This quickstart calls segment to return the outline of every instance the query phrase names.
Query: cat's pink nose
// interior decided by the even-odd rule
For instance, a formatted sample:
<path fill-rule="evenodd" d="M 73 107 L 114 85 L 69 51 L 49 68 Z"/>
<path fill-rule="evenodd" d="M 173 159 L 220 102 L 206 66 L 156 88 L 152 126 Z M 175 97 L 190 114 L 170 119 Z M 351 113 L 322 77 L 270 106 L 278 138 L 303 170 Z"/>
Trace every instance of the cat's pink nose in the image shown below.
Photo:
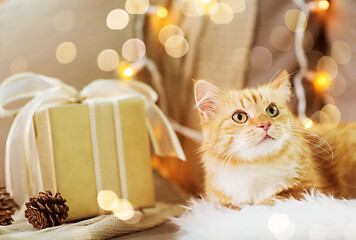
<path fill-rule="evenodd" d="M 266 131 L 268 131 L 268 130 L 271 125 L 271 123 L 269 122 L 263 122 L 259 124 L 258 127 L 262 128 Z"/>

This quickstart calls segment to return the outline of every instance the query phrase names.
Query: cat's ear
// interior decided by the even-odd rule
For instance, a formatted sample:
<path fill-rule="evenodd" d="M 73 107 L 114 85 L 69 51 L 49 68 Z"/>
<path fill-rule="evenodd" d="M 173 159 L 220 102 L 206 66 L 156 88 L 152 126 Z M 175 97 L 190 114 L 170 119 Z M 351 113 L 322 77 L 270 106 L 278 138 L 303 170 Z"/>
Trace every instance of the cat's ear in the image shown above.
<path fill-rule="evenodd" d="M 276 89 L 280 91 L 280 94 L 282 94 L 287 98 L 289 99 L 291 94 L 291 84 L 288 73 L 285 69 L 284 71 L 277 76 L 270 84 L 269 86 L 274 89 Z"/>
<path fill-rule="evenodd" d="M 196 105 L 201 115 L 203 120 L 209 120 L 213 119 L 215 112 L 216 114 L 217 106 L 217 102 L 219 95 L 220 97 L 221 92 L 217 87 L 212 84 L 208 82 L 203 80 L 200 80 L 195 83 L 194 89 Z"/>

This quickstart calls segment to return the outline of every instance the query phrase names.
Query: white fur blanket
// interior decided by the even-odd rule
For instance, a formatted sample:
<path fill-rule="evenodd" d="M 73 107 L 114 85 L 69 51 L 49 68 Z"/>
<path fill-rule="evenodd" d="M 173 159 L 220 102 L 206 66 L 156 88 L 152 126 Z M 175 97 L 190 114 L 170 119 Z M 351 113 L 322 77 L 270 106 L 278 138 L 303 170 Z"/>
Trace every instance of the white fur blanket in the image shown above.
<path fill-rule="evenodd" d="M 178 225 L 180 230 L 178 234 L 179 239 L 187 240 L 208 239 L 240 239 L 244 240 L 249 239 L 309 239 L 313 240 L 332 239 L 356 239 L 356 200 L 339 200 L 321 195 L 316 196 L 307 196 L 305 201 L 290 200 L 284 201 L 277 201 L 274 207 L 266 206 L 246 206 L 240 211 L 235 211 L 217 204 L 210 203 L 204 200 L 192 200 L 186 212 L 179 218 L 172 219 L 173 222 Z"/>

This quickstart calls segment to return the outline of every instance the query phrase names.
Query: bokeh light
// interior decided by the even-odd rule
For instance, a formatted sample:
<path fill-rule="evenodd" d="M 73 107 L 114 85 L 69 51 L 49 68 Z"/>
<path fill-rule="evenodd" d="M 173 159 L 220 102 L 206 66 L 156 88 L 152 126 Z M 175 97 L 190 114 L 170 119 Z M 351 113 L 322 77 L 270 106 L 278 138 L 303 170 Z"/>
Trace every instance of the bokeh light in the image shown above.
<path fill-rule="evenodd" d="M 184 35 L 183 31 L 176 25 L 168 25 L 164 27 L 160 30 L 160 31 L 158 36 L 160 41 L 162 45 L 165 45 L 166 41 L 171 37 L 177 35 L 183 37 Z"/>
<path fill-rule="evenodd" d="M 221 0 L 221 2 L 226 4 L 231 7 L 231 8 L 234 14 L 235 13 L 243 13 L 245 11 L 246 7 L 246 5 L 245 0 Z"/>
<path fill-rule="evenodd" d="M 277 213 L 273 213 L 275 214 L 272 214 L 268 221 L 268 228 L 270 232 L 278 234 L 284 232 L 288 227 L 290 222 L 287 214 Z"/>
<path fill-rule="evenodd" d="M 103 190 L 98 193 L 97 198 L 98 205 L 103 209 L 107 211 L 111 211 L 119 207 L 119 201 L 117 195 L 113 191 L 109 190 Z"/>
<path fill-rule="evenodd" d="M 127 12 L 121 9 L 115 9 L 111 11 L 108 13 L 106 21 L 108 28 L 109 28 L 113 30 L 121 30 L 125 28 L 128 25 L 129 21 L 129 16 Z"/>
<path fill-rule="evenodd" d="M 328 56 L 324 56 L 320 58 L 317 64 L 317 71 L 319 72 L 323 72 L 327 73 L 330 77 L 331 79 L 335 78 L 338 73 L 338 68 L 337 64 L 334 59 Z"/>
<path fill-rule="evenodd" d="M 146 52 L 146 48 L 144 43 L 142 40 L 133 38 L 134 39 L 130 39 L 125 42 L 122 48 L 122 54 L 125 59 L 131 61 L 137 61 L 141 59 L 145 56 Z"/>
<path fill-rule="evenodd" d="M 340 122 L 341 118 L 341 114 L 338 108 L 333 104 L 327 104 L 321 109 L 319 117 L 320 118 L 320 122 L 324 127 L 328 127 L 333 128 L 337 126 Z"/>
<path fill-rule="evenodd" d="M 296 228 L 295 224 L 293 222 L 289 222 L 287 229 L 286 229 L 283 231 L 278 233 L 274 233 L 274 237 L 278 240 L 285 240 L 289 239 L 294 235 Z"/>
<path fill-rule="evenodd" d="M 134 73 L 134 71 L 132 67 L 128 67 L 124 69 L 123 74 L 127 77 L 131 77 Z"/>
<path fill-rule="evenodd" d="M 147 0 L 126 0 L 125 8 L 128 13 L 133 14 L 143 14 L 148 10 L 149 6 L 149 1 Z"/>
<path fill-rule="evenodd" d="M 249 56 L 249 60 L 250 64 L 254 69 L 263 71 L 267 70 L 271 67 L 273 60 L 272 54 L 271 53 L 267 48 L 258 46 L 251 49 Z"/>
<path fill-rule="evenodd" d="M 131 219 L 134 215 L 135 212 L 134 211 L 133 207 L 130 203 L 130 202 L 125 199 L 118 199 L 117 203 L 118 203 L 116 208 L 114 209 L 113 210 L 114 215 L 118 218 L 122 220 L 127 220 Z"/>
<path fill-rule="evenodd" d="M 173 37 L 168 38 L 164 45 L 166 53 L 170 56 L 174 58 L 179 58 L 183 56 L 187 53 L 189 49 L 189 45 L 185 38 L 181 36 L 177 35 L 171 36 Z"/>
<path fill-rule="evenodd" d="M 56 57 L 59 63 L 64 64 L 66 64 L 70 63 L 75 59 L 77 54 L 77 50 L 75 44 L 72 42 L 63 42 L 57 47 L 56 52 Z"/>
<path fill-rule="evenodd" d="M 212 22 L 213 22 L 216 24 L 226 24 L 230 23 L 233 19 L 233 12 L 231 8 L 228 4 L 222 3 L 214 3 L 209 9 L 209 16 Z"/>
<path fill-rule="evenodd" d="M 117 52 L 115 50 L 111 49 L 108 49 L 104 50 L 98 55 L 97 62 L 99 68 L 103 71 L 108 72 L 113 70 L 117 68 L 119 61 L 119 56 Z"/>
<path fill-rule="evenodd" d="M 168 15 L 168 10 L 164 7 L 159 7 L 157 10 L 157 11 L 156 15 L 160 18 L 166 18 Z"/>
<path fill-rule="evenodd" d="M 352 54 L 351 47 L 345 42 L 340 40 L 336 40 L 332 45 L 331 50 L 331 55 L 332 57 L 337 63 L 342 64 L 347 64 L 351 60 Z"/>
<path fill-rule="evenodd" d="M 307 18 L 304 13 L 297 9 L 291 9 L 287 11 L 284 18 L 285 26 L 286 24 L 287 28 L 293 32 L 300 31 L 305 31 L 305 30 L 307 26 Z M 305 24 L 300 28 L 302 29 L 297 29 L 297 27 L 299 16 L 304 23 L 305 21 Z"/>
<path fill-rule="evenodd" d="M 312 128 L 314 124 L 312 120 L 308 118 L 304 120 L 303 123 L 304 127 L 307 129 L 308 129 Z"/>
<path fill-rule="evenodd" d="M 312 240 L 321 240 L 326 239 L 327 236 L 329 232 L 329 228 L 325 225 L 315 224 L 313 224 L 309 230 L 309 239 Z"/>
<path fill-rule="evenodd" d="M 323 92 L 328 88 L 332 81 L 328 73 L 322 72 L 318 72 L 320 73 L 316 73 L 315 76 L 313 80 L 313 82 L 315 89 L 318 93 L 322 93 Z"/>
<path fill-rule="evenodd" d="M 319 0 L 318 3 L 318 10 L 322 11 L 326 11 L 329 7 L 330 4 L 329 3 L 327 0 Z"/>
<path fill-rule="evenodd" d="M 330 95 L 335 96 L 339 96 L 343 94 L 346 88 L 346 81 L 342 74 L 338 73 L 338 75 L 332 80 L 330 85 L 327 89 L 327 91 Z"/>
<path fill-rule="evenodd" d="M 209 7 L 213 2 L 212 0 L 209 1 L 205 0 L 178 0 L 172 2 L 174 3 L 175 8 L 181 10 L 181 11 L 185 16 L 190 17 L 195 17 L 200 16 L 204 14 L 206 14 L 206 12 Z"/>
<path fill-rule="evenodd" d="M 120 62 L 116 70 L 117 75 L 120 76 L 121 79 L 126 80 L 131 80 L 136 73 L 136 71 L 132 64 L 132 63 L 125 61 L 120 61 Z"/>
<path fill-rule="evenodd" d="M 350 223 L 347 225 L 346 226 L 344 230 L 344 239 L 347 240 L 352 240 L 356 239 L 356 223 Z"/>
<path fill-rule="evenodd" d="M 286 51 L 290 49 L 293 45 L 293 36 L 291 32 L 286 28 L 281 26 L 277 26 L 279 27 L 274 27 L 271 32 L 269 38 L 270 41 L 272 46 L 276 49 L 282 51 Z"/>
<path fill-rule="evenodd" d="M 11 62 L 10 67 L 11 73 L 15 74 L 17 73 L 24 72 L 28 70 L 28 63 L 26 58 L 22 56 L 17 56 L 19 57 L 15 57 Z"/>
<path fill-rule="evenodd" d="M 75 16 L 73 12 L 69 10 L 65 10 L 57 13 L 54 18 L 54 26 L 56 30 L 61 31 L 69 31 L 74 26 L 75 22 Z"/>

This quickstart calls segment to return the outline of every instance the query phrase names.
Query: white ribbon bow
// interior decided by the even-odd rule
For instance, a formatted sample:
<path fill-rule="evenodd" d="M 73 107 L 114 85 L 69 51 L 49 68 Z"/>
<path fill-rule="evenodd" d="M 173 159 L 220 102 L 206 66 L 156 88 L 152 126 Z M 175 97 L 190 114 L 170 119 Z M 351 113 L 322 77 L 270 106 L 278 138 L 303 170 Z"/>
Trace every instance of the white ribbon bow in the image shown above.
<path fill-rule="evenodd" d="M 106 80 L 96 80 L 85 86 L 81 92 L 57 79 L 33 73 L 21 73 L 10 77 L 3 81 L 0 86 L 0 118 L 17 114 L 9 132 L 6 144 L 5 166 L 7 190 L 12 194 L 14 193 L 13 189 L 16 189 L 23 193 L 36 189 L 36 186 L 43 186 L 42 181 L 39 161 L 36 143 L 35 132 L 33 124 L 33 117 L 38 108 L 82 102 L 89 103 L 106 99 L 123 99 L 135 96 L 139 96 L 145 99 L 145 106 L 148 119 L 147 124 L 148 129 L 153 148 L 156 154 L 160 156 L 175 156 L 185 161 L 185 156 L 178 139 L 173 129 L 168 120 L 160 109 L 155 104 L 158 98 L 157 93 L 147 85 L 138 81 Z M 4 108 L 8 104 L 29 98 L 33 98 L 23 106 L 16 109 L 8 110 Z M 17 181 L 14 187 L 10 173 L 15 167 L 19 176 L 28 176 L 27 182 Z M 14 196 L 19 204 L 23 203 L 27 200 L 28 196 Z M 155 136 L 153 129 L 160 128 L 160 136 Z"/>

